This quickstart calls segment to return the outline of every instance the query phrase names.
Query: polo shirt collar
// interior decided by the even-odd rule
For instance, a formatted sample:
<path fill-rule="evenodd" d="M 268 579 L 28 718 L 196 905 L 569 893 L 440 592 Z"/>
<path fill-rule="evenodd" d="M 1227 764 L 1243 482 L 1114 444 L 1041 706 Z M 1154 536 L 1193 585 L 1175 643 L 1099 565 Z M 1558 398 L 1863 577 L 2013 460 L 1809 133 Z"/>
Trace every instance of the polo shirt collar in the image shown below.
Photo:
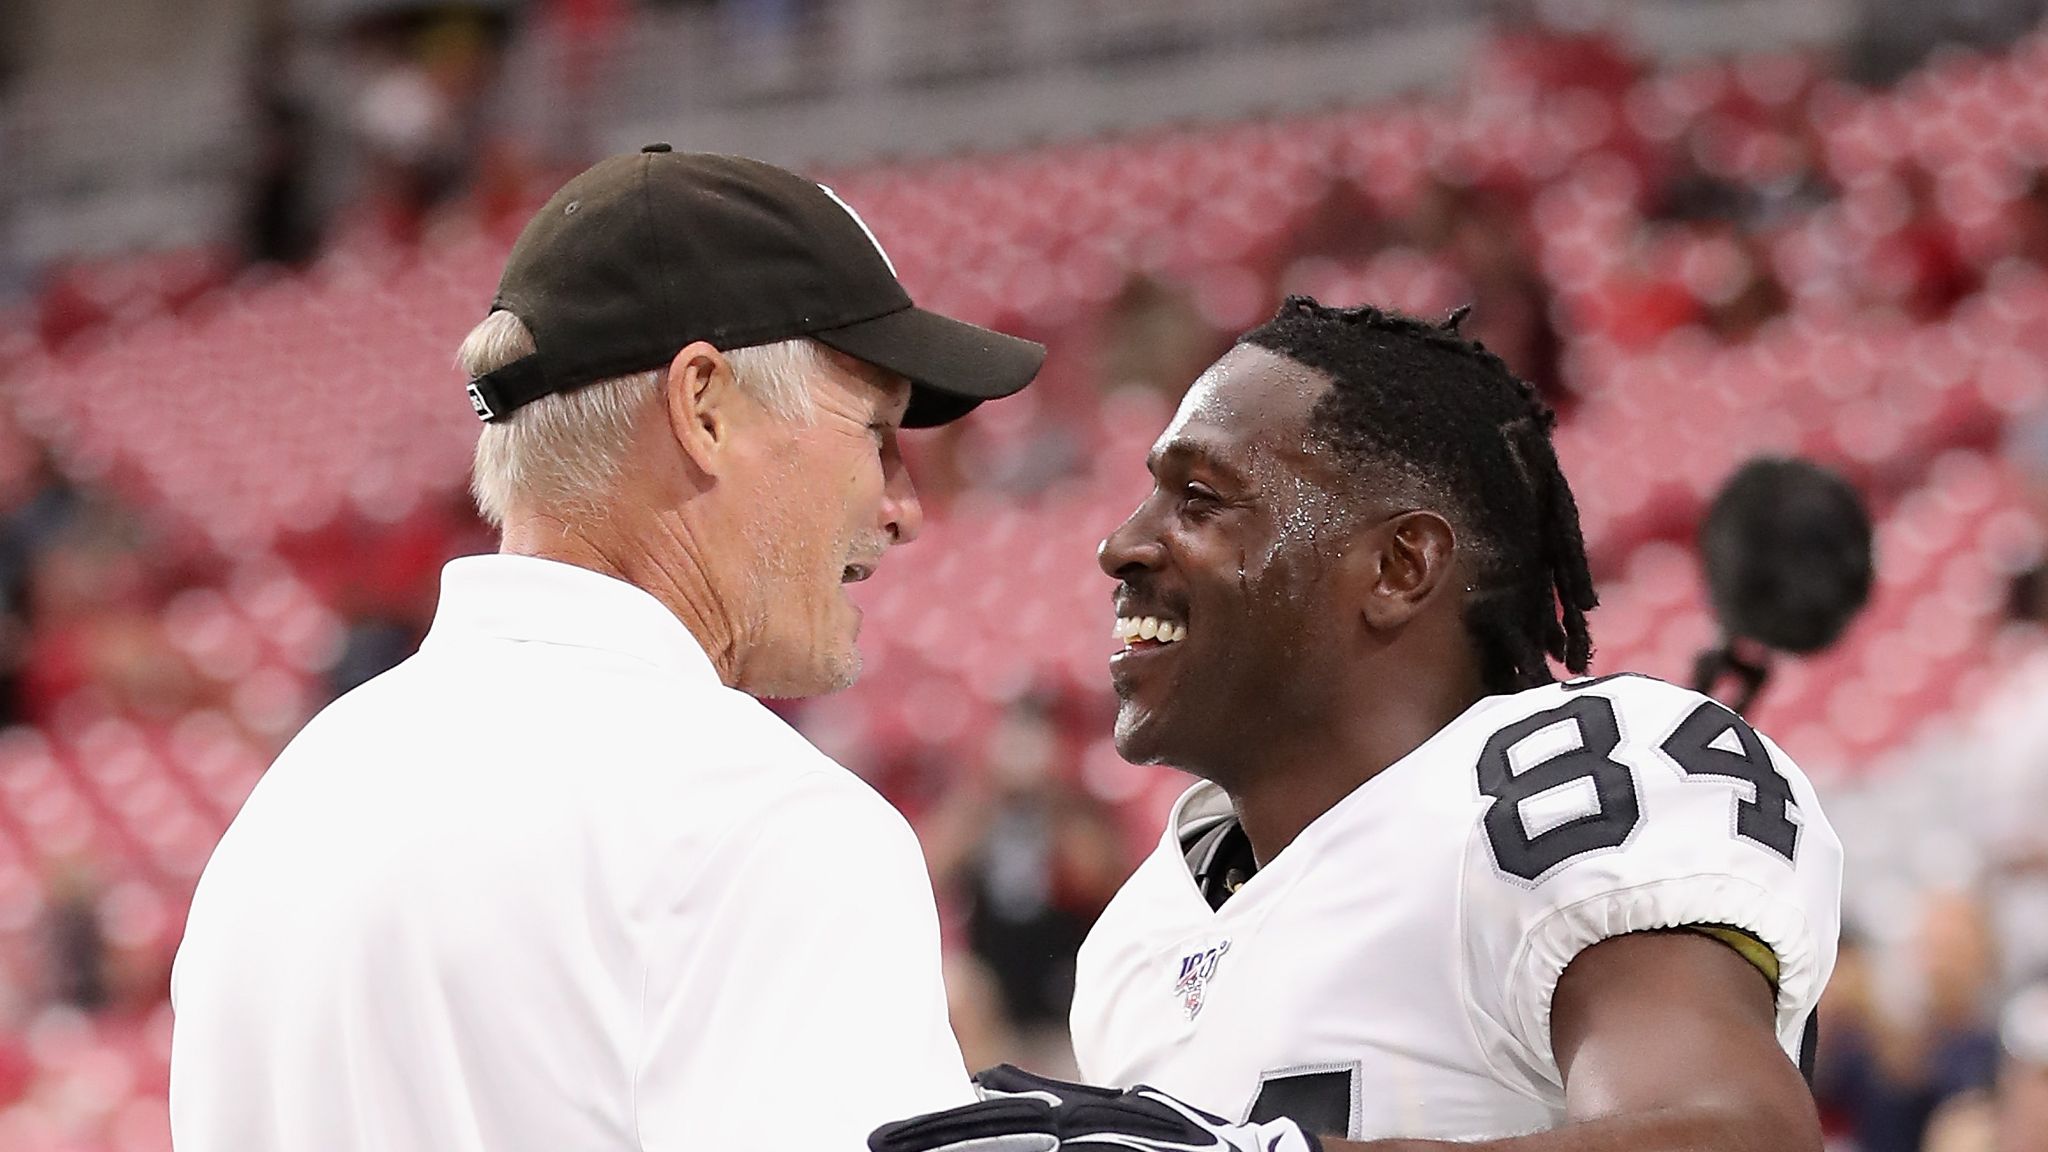
<path fill-rule="evenodd" d="M 479 636 L 586 648 L 624 654 L 697 681 L 723 683 L 699 641 L 666 606 L 645 590 L 617 578 L 562 562 L 520 555 L 492 554 L 456 558 L 443 567 L 439 605 L 423 647 Z"/>

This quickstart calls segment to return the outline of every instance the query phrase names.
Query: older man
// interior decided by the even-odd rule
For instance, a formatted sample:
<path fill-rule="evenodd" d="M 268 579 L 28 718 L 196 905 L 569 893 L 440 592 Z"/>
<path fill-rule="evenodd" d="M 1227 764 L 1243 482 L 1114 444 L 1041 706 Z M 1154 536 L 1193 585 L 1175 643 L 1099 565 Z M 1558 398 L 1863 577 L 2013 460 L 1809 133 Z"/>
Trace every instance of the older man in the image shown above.
<path fill-rule="evenodd" d="M 175 973 L 171 1119 L 183 1152 L 523 1152 L 858 1148 L 876 1122 L 973 1098 L 943 1007 L 935 909 L 919 847 L 899 813 L 754 700 L 841 688 L 856 677 L 859 615 L 844 586 L 867 577 L 889 547 L 915 538 L 923 515 L 898 452 L 898 429 L 942 423 L 1027 384 L 1043 358 L 1040 347 L 914 308 L 866 226 L 832 191 L 766 164 L 653 147 L 578 175 L 537 214 L 513 249 L 492 310 L 459 353 L 483 428 L 472 478 L 481 509 L 503 529 L 501 554 L 451 562 L 434 624 L 418 655 L 323 710 L 279 758 L 229 830 L 201 879 Z"/>

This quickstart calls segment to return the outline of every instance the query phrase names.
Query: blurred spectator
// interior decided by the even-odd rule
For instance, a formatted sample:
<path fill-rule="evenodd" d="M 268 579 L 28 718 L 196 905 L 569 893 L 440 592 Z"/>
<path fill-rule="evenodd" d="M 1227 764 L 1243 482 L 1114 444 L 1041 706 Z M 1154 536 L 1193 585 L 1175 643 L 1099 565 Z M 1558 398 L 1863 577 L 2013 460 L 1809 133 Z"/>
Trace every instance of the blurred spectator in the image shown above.
<path fill-rule="evenodd" d="M 1061 737 L 1041 703 L 1027 699 L 1012 706 L 988 738 L 983 781 L 960 784 L 926 826 L 925 839 L 936 886 L 962 900 L 966 907 L 966 943 L 992 975 L 1008 1018 L 1023 1030 L 1062 1034 L 1072 990 L 1074 956 L 1087 931 L 1129 871 L 1113 819 L 1096 799 L 1067 782 Z"/>
<path fill-rule="evenodd" d="M 94 1013 L 110 1003 L 107 964 L 107 948 L 98 913 L 99 886 L 84 865 L 62 866 L 52 878 L 44 914 L 44 945 L 46 952 L 46 983 L 50 1000 Z"/>
<path fill-rule="evenodd" d="M 31 582 L 39 554 L 76 514 L 80 501 L 78 491 L 56 470 L 45 449 L 29 440 L 10 420 L 0 420 L 0 728 L 24 719 L 19 682 L 28 642 Z"/>
<path fill-rule="evenodd" d="M 1975 1091 L 1957 1097 L 1940 1107 L 1929 1125 L 1922 1152 L 2048 1152 L 2048 982 L 2028 987 L 2010 1000 L 2001 1015 L 2001 1058 L 1995 1091 Z"/>
<path fill-rule="evenodd" d="M 1762 232 L 1794 222 L 1836 198 L 1836 190 L 1823 168 L 1825 145 L 1803 99 L 1811 76 L 1806 62 L 1793 56 L 1751 57 L 1729 66 L 1715 66 L 1714 84 L 1727 90 L 1718 110 L 1701 115 L 1670 149 L 1669 168 L 1653 193 L 1649 215 L 1670 220 L 1727 222 L 1750 232 Z"/>
<path fill-rule="evenodd" d="M 290 74 L 295 49 L 287 23 L 280 11 L 260 29 L 252 55 L 251 105 L 253 167 L 242 240 L 243 254 L 250 262 L 301 265 L 318 250 L 322 224 L 314 182 L 314 112 Z"/>
<path fill-rule="evenodd" d="M 501 144 L 489 129 L 490 95 L 500 67 L 509 24 L 507 13 L 494 5 L 451 2 L 384 10 L 356 25 L 353 37 L 362 73 L 350 114 L 350 127 L 366 162 L 365 209 L 382 231 L 396 239 L 413 240 L 433 210 L 497 176 L 490 167 L 504 162 Z"/>
<path fill-rule="evenodd" d="M 58 721 L 62 707 L 73 704 L 93 713 L 128 712 L 168 719 L 197 703 L 202 690 L 191 667 L 170 643 L 156 612 L 158 572 L 151 567 L 150 534 L 137 517 L 102 498 L 81 504 L 76 514 L 34 554 L 29 588 L 30 624 L 26 663 L 21 682 L 24 715 L 40 724 Z"/>
<path fill-rule="evenodd" d="M 1918 165 L 1907 165 L 1903 171 L 1904 220 L 1897 229 L 1875 241 L 1868 259 L 1866 282 L 1871 290 L 1872 302 L 1895 304 L 1916 322 L 1944 319 L 1957 303 L 1981 286 L 1981 275 L 1966 258 L 1955 231 L 1940 210 L 1934 175 Z"/>
<path fill-rule="evenodd" d="M 1978 903 L 1958 894 L 1935 894 L 1927 898 L 1909 945 L 1914 981 L 1921 993 L 1918 1011 L 1903 1019 L 1897 1007 L 1876 996 L 1861 946 L 1847 941 L 1820 1011 L 1822 1046 L 1818 1059 L 1816 1095 L 1826 1113 L 1848 1132 L 1857 1152 L 1919 1152 L 1931 1120 L 1944 1104 L 1968 1093 L 1988 1090 L 1995 1078 L 1997 1042 L 1987 1015 L 1994 963 L 1988 923 Z"/>
<path fill-rule="evenodd" d="M 2007 982 L 2048 969 L 2048 817 L 2048 725 L 2041 718 L 2041 702 L 2048 697 L 2048 653 L 2037 648 L 2028 660 L 2009 673 L 1999 690 L 1986 700 L 1970 726 L 1968 743 L 1945 753 L 1973 766 L 1962 782 L 1980 823 L 1969 831 L 1985 852 L 1985 889 L 2001 938 Z"/>
<path fill-rule="evenodd" d="M 1866 1065 L 1873 1060 L 1899 1060 L 1888 1052 L 1896 1043 L 1895 1033 L 1878 1009 L 1870 949 L 1863 935 L 1845 923 L 1839 944 L 1835 969 L 1822 995 L 1817 1014 L 1824 1022 L 1819 1030 L 1814 1087 L 1824 1129 L 1832 1148 L 1838 1141 L 1854 1139 L 1858 1126 L 1859 1083 Z"/>
<path fill-rule="evenodd" d="M 1776 275 L 1765 240 L 1757 233 L 1722 225 L 1708 230 L 1706 252 L 1702 254 L 1712 269 L 1703 274 L 1695 291 L 1703 308 L 1708 327 L 1724 340 L 1735 344 L 1749 339 L 1769 320 L 1786 312 L 1790 297 Z"/>
<path fill-rule="evenodd" d="M 1952 743 L 1934 754 L 1971 767 L 1958 781 L 1975 822 L 1966 832 L 1982 851 L 1986 899 L 2001 943 L 2003 979 L 2007 988 L 2048 970 L 2048 817 L 2048 722 L 2040 706 L 2048 693 L 2048 565 L 2043 565 L 2042 544 L 2048 537 L 2048 411 L 2015 422 L 2007 435 L 2005 457 L 2020 480 L 2033 516 L 2033 532 L 2016 553 L 2003 559 L 2014 568 L 2007 604 L 2017 656 L 1962 720 L 1959 749 Z"/>
<path fill-rule="evenodd" d="M 1105 390 L 1132 387 L 1150 390 L 1176 403 L 1192 381 L 1229 345 L 1230 337 L 1211 328 L 1185 288 L 1146 274 L 1132 277 L 1104 312 L 1098 339 L 1101 361 L 1092 375 Z"/>
<path fill-rule="evenodd" d="M 397 524 L 371 522 L 362 516 L 340 516 L 316 530 L 295 534 L 279 549 L 345 620 L 341 651 L 326 672 L 326 689 L 331 696 L 339 696 L 413 654 L 431 624 L 442 565 L 456 556 L 492 552 L 497 547 L 494 535 L 480 520 L 466 491 L 457 490 L 436 495 Z"/>
<path fill-rule="evenodd" d="M 1461 329 L 1501 357 L 1517 375 L 1530 383 L 1555 407 L 1568 400 L 1560 371 L 1561 344 L 1550 314 L 1549 295 L 1517 223 L 1522 215 L 1499 197 L 1479 192 L 1459 203 L 1444 248 L 1470 285 L 1473 312 Z"/>
<path fill-rule="evenodd" d="M 2039 267 L 2048 267 L 2048 169 L 2036 169 L 2025 183 L 2023 192 L 2013 207 L 2015 215 L 2015 239 L 2013 255 L 2023 262 Z"/>

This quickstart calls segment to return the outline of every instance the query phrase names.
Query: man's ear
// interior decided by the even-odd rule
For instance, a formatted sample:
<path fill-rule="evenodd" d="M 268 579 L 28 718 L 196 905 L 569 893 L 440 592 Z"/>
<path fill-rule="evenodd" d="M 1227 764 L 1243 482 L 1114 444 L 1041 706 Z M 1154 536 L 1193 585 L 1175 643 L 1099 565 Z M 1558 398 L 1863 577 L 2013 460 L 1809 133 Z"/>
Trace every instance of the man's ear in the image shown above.
<path fill-rule="evenodd" d="M 672 360 L 667 373 L 664 398 L 671 434 L 695 466 L 709 476 L 720 473 L 722 456 L 729 451 L 741 408 L 742 397 L 728 358 L 708 342 L 698 341 L 683 347 Z"/>
<path fill-rule="evenodd" d="M 1356 575 L 1357 600 L 1366 625 L 1376 631 L 1396 630 L 1416 616 L 1435 591 L 1454 578 L 1455 533 L 1445 517 L 1425 509 L 1400 513 L 1372 527 L 1351 558 L 1360 568 Z"/>

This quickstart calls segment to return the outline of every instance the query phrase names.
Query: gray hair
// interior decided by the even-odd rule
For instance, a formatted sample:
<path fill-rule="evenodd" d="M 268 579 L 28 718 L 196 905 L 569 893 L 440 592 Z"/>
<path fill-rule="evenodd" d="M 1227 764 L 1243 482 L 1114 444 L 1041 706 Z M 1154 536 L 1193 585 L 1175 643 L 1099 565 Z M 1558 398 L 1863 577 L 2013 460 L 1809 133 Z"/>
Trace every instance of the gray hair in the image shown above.
<path fill-rule="evenodd" d="M 618 377 L 535 399 L 501 421 L 484 425 L 472 462 L 471 491 L 485 520 L 500 527 L 515 497 L 562 515 L 596 514 L 622 470 L 636 419 L 658 396 L 666 375 L 665 367 Z M 827 369 L 824 350 L 812 340 L 802 338 L 724 351 L 738 383 L 766 407 L 786 419 L 808 423 L 815 414 L 809 379 Z M 483 375 L 530 354 L 536 346 L 529 330 L 514 313 L 494 310 L 465 337 L 456 355 L 457 367 L 470 377 Z"/>

